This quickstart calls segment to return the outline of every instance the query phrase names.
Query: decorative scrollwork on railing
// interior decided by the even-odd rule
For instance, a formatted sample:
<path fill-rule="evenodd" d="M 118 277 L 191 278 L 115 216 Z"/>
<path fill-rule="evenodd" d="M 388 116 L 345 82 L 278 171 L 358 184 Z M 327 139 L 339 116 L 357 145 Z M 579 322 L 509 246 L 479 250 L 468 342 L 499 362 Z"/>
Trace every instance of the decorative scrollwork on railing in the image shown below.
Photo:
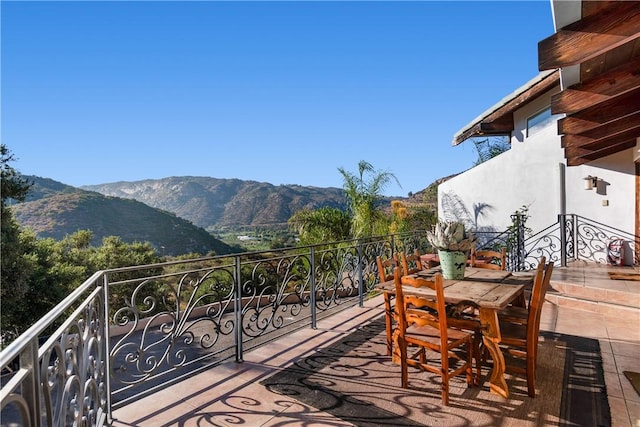
<path fill-rule="evenodd" d="M 395 247 L 393 247 L 390 239 L 379 239 L 362 243 L 362 252 L 363 284 L 363 288 L 366 293 L 371 292 L 379 279 L 379 275 L 375 257 L 380 256 L 384 259 L 392 257 L 395 253 Z"/>
<path fill-rule="evenodd" d="M 562 243 L 560 231 L 560 225 L 557 223 L 529 238 L 525 242 L 525 253 L 520 270 L 531 270 L 536 268 L 541 257 L 545 257 L 546 262 L 558 262 L 561 258 L 561 253 Z"/>
<path fill-rule="evenodd" d="M 76 310 L 75 315 L 62 327 L 47 341 L 40 363 L 40 371 L 43 420 L 45 425 L 96 425 L 98 413 L 106 411 L 106 362 L 103 314 L 104 310 L 102 292 L 95 291 L 82 307 Z"/>
<path fill-rule="evenodd" d="M 316 308 L 320 310 L 325 310 L 334 306 L 341 304 L 344 298 L 358 296 L 358 259 L 356 247 L 350 246 L 346 246 L 323 251 L 316 254 L 315 282 L 316 286 Z"/>
<path fill-rule="evenodd" d="M 269 329 L 279 329 L 285 325 L 285 315 L 291 320 L 300 315 L 303 308 L 309 305 L 310 275 L 310 262 L 308 256 L 293 255 L 275 259 L 255 262 L 248 280 L 243 281 L 242 290 L 242 331 L 250 337 L 259 336 Z"/>
<path fill-rule="evenodd" d="M 575 250 L 576 258 L 601 263 L 608 263 L 608 244 L 615 240 L 626 241 L 633 252 L 635 249 L 635 243 L 639 238 L 631 234 L 580 216 L 575 216 L 575 239 L 576 245 Z"/>
<path fill-rule="evenodd" d="M 112 317 L 113 324 L 124 331 L 111 350 L 113 379 L 123 384 L 134 384 L 146 380 L 161 370 L 179 367 L 197 359 L 201 355 L 193 348 L 211 349 L 222 336 L 231 334 L 235 328 L 233 318 L 226 314 L 232 309 L 234 284 L 233 270 L 229 268 L 202 269 L 111 284 L 114 295 L 126 295 L 126 291 L 133 286 L 131 293 L 115 311 Z"/>

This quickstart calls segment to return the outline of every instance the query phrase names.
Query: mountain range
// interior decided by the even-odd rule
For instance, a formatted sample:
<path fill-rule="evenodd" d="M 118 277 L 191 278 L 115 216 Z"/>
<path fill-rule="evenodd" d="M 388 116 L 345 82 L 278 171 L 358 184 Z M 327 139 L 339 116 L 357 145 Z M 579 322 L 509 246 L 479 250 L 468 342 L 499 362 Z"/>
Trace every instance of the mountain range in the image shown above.
<path fill-rule="evenodd" d="M 92 245 L 99 245 L 105 236 L 120 236 L 125 242 L 144 241 L 150 242 L 159 253 L 167 255 L 179 255 L 189 253 L 210 254 L 227 254 L 238 250 L 215 238 L 207 231 L 172 213 L 155 208 L 134 200 L 107 196 L 94 192 L 84 190 L 49 179 L 32 176 L 25 176 L 33 185 L 24 202 L 14 204 L 10 207 L 16 219 L 21 225 L 30 227 L 41 238 L 51 237 L 59 240 L 78 230 L 91 230 L 93 234 Z"/>
<path fill-rule="evenodd" d="M 12 204 L 12 209 L 17 220 L 21 225 L 31 227 L 38 236 L 59 239 L 80 229 L 91 229 L 95 237 L 91 244 L 99 244 L 104 236 L 119 235 L 125 242 L 148 241 L 162 254 L 177 255 L 193 252 L 201 254 L 224 254 L 240 250 L 213 237 L 210 232 L 226 228 L 283 226 L 295 212 L 304 209 L 315 209 L 326 206 L 347 209 L 346 198 L 343 189 L 330 187 L 326 188 L 295 185 L 275 185 L 263 182 L 188 176 L 73 187 L 47 178 L 23 176 L 34 183 L 24 202 Z M 437 199 L 437 180 L 425 189 L 406 198 L 392 198 L 402 200 L 407 204 L 424 204 L 435 207 Z M 391 198 L 384 198 L 381 202 L 388 208 Z"/>
<path fill-rule="evenodd" d="M 326 188 L 291 185 L 275 185 L 268 183 L 235 179 L 220 179 L 208 177 L 196 177 L 184 176 L 128 182 L 119 182 L 96 185 L 81 186 L 82 189 L 93 191 L 109 196 L 132 199 L 175 214 L 190 221 L 195 225 L 210 230 L 222 227 L 275 225 L 284 224 L 296 212 L 302 209 L 315 209 L 326 206 L 342 209 L 346 209 L 346 198 L 342 189 L 330 187 Z"/>

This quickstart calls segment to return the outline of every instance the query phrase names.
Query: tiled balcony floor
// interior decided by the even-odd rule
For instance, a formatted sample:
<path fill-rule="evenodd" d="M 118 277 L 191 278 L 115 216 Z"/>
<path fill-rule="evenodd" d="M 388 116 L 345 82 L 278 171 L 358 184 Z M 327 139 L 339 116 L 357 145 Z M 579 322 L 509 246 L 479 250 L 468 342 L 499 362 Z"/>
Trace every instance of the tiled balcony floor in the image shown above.
<path fill-rule="evenodd" d="M 206 371 L 115 411 L 114 426 L 271 426 L 347 426 L 351 424 L 327 414 L 286 395 L 273 393 L 259 383 L 299 360 L 313 354 L 320 348 L 328 346 L 350 334 L 357 328 L 380 317 L 383 313 L 381 296 L 366 302 L 364 308 L 353 307 L 320 322 L 316 330 L 302 329 L 246 354 L 243 364 L 231 361 Z M 600 343 L 612 424 L 621 427 L 640 427 L 640 398 L 624 375 L 625 370 L 640 371 L 640 323 L 637 317 L 629 318 L 612 314 L 588 312 L 548 301 L 544 306 L 541 330 L 598 339 Z M 571 271 L 558 270 L 558 279 L 571 275 L 571 280 L 589 286 L 589 269 L 579 266 Z M 455 406 L 446 411 L 456 411 Z M 464 425 L 487 425 L 468 423 Z"/>

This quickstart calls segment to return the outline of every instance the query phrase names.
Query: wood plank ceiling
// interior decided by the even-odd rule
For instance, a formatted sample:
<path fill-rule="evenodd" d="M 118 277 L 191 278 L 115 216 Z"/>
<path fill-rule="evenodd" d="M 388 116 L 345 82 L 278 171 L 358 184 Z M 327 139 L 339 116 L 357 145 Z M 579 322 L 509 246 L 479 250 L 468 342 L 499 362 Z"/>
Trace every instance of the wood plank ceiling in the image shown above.
<path fill-rule="evenodd" d="M 552 97 L 551 108 L 553 114 L 565 113 L 566 117 L 559 121 L 558 128 L 568 165 L 573 166 L 583 164 L 634 147 L 640 134 L 640 1 L 582 1 L 582 18 L 560 29 L 553 35 L 539 42 L 538 49 L 540 71 L 579 65 L 579 82 L 568 87 Z"/>

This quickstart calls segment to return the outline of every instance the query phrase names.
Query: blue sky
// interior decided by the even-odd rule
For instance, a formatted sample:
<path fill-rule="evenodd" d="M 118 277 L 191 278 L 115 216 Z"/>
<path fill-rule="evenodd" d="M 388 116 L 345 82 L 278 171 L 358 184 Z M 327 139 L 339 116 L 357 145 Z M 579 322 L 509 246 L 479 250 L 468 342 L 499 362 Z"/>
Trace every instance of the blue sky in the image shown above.
<path fill-rule="evenodd" d="M 554 33 L 549 1 L 348 2 L 334 1 L 306 2 L 190 2 L 21 2 L 1 1 L 2 140 L 18 159 L 13 166 L 21 172 L 49 178 L 74 186 L 175 176 L 206 176 L 325 187 L 342 187 L 339 166 L 355 173 L 359 160 L 367 160 L 377 169 L 394 173 L 402 186 L 389 185 L 387 195 L 403 195 L 421 190 L 438 178 L 469 169 L 477 157 L 472 143 L 451 147 L 452 136 L 474 118 L 537 74 L 537 42 Z"/>

